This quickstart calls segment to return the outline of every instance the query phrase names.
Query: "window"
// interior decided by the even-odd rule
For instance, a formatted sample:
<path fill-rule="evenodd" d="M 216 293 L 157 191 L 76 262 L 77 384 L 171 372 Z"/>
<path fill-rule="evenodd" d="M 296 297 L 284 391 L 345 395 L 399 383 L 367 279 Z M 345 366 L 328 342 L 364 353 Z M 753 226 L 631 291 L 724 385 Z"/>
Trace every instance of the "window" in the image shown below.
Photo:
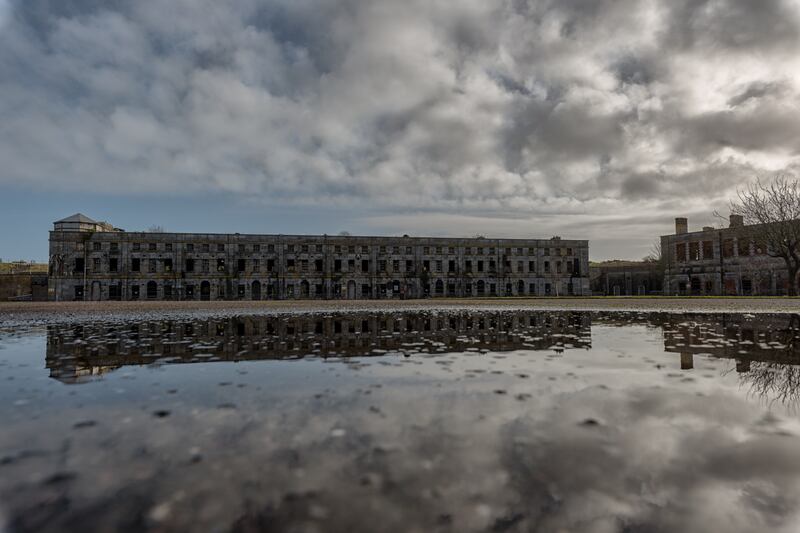
<path fill-rule="evenodd" d="M 443 247 L 440 246 L 436 247 L 436 254 L 442 254 L 442 248 Z"/>
<path fill-rule="evenodd" d="M 387 265 L 386 260 L 379 260 L 378 263 L 378 271 L 381 272 L 386 272 L 386 267 Z"/>
<path fill-rule="evenodd" d="M 687 248 L 685 243 L 677 243 L 676 246 L 676 260 L 679 262 L 686 262 L 686 252 Z"/>
<path fill-rule="evenodd" d="M 484 270 L 484 261 L 480 260 L 478 261 L 477 262 L 477 271 L 479 272 L 483 272 Z"/>
<path fill-rule="evenodd" d="M 489 271 L 491 272 L 495 272 L 496 270 L 496 264 L 495 260 L 490 260 L 489 263 Z"/>
<path fill-rule="evenodd" d="M 348 272 L 354 272 L 355 270 L 355 260 L 353 259 L 349 259 L 348 262 Z"/>
<path fill-rule="evenodd" d="M 238 259 L 237 262 L 237 272 L 245 272 L 246 268 L 246 260 L 244 259 Z"/>
<path fill-rule="evenodd" d="M 354 245 L 350 245 L 349 247 L 348 245 L 348 253 L 352 254 L 355 253 L 355 247 Z"/>
<path fill-rule="evenodd" d="M 267 271 L 269 272 L 273 272 L 275 268 L 275 259 L 268 259 L 267 262 Z"/>
<path fill-rule="evenodd" d="M 155 273 L 157 268 L 155 259 L 151 259 L 149 260 L 148 261 L 148 272 L 153 273 Z"/>
<path fill-rule="evenodd" d="M 334 271 L 337 272 L 341 272 L 342 266 L 342 260 L 340 259 L 335 259 L 334 262 Z"/>
<path fill-rule="evenodd" d="M 370 253 L 370 251 L 369 246 L 362 246 L 361 248 L 361 252 L 366 254 Z"/>
<path fill-rule="evenodd" d="M 430 260 L 423 260 L 423 271 L 428 272 L 430 271 Z"/>
<path fill-rule="evenodd" d="M 134 242 L 133 245 L 133 250 L 135 251 L 139 251 L 141 247 L 140 243 L 138 242 Z"/>
<path fill-rule="evenodd" d="M 301 244 L 301 253 L 308 253 L 309 251 L 309 247 L 307 244 L 303 244 L 302 246 Z"/>
<path fill-rule="evenodd" d="M 400 270 L 400 261 L 398 260 L 393 260 L 392 263 L 392 268 L 393 272 L 399 272 Z"/>
<path fill-rule="evenodd" d="M 519 273 L 523 273 L 524 271 L 524 262 L 522 261 L 517 261 L 517 272 Z"/>
<path fill-rule="evenodd" d="M 131 271 L 135 272 L 139 272 L 140 270 L 140 258 L 132 258 L 131 261 Z"/>
<path fill-rule="evenodd" d="M 187 258 L 185 262 L 185 270 L 188 272 L 194 272 L 194 259 L 190 258 Z"/>
<path fill-rule="evenodd" d="M 309 261 L 306 259 L 304 259 L 300 261 L 300 264 L 301 272 L 308 272 L 309 265 Z"/>
<path fill-rule="evenodd" d="M 261 248 L 259 244 L 254 244 L 253 247 L 253 252 L 257 253 L 260 252 L 260 248 Z"/>
<path fill-rule="evenodd" d="M 413 267 L 413 260 L 406 260 L 405 264 L 405 268 L 406 272 L 413 272 L 414 268 Z"/>
<path fill-rule="evenodd" d="M 453 273 L 456 271 L 456 261 L 454 260 L 449 260 L 448 263 L 448 272 Z"/>
<path fill-rule="evenodd" d="M 703 259 L 705 260 L 714 259 L 713 241 L 703 241 L 702 243 Z"/>
<path fill-rule="evenodd" d="M 570 256 L 573 255 L 573 251 L 572 248 L 567 248 L 566 251 L 566 255 Z"/>
<path fill-rule="evenodd" d="M 556 264 L 556 273 L 561 273 L 562 271 L 562 265 L 561 261 L 557 261 Z"/>
<path fill-rule="evenodd" d="M 152 252 L 157 251 L 157 243 L 149 243 L 148 248 L 148 250 Z"/>
<path fill-rule="evenodd" d="M 93 250 L 96 251 L 101 251 L 102 249 L 102 244 L 99 242 L 94 242 L 93 245 Z"/>
<path fill-rule="evenodd" d="M 408 246 L 406 248 L 406 254 L 413 254 L 413 250 L 412 247 Z"/>
<path fill-rule="evenodd" d="M 465 263 L 465 271 L 467 272 L 471 272 L 472 270 L 472 260 L 466 260 Z"/>
<path fill-rule="evenodd" d="M 154 281 L 149 281 L 146 286 L 146 294 L 148 299 L 156 299 L 158 295 L 158 284 Z"/>
<path fill-rule="evenodd" d="M 295 259 L 291 258 L 287 258 L 286 263 L 287 270 L 292 271 L 294 271 L 295 267 Z"/>
<path fill-rule="evenodd" d="M 93 272 L 100 272 L 101 270 L 101 262 L 100 258 L 93 258 L 93 269 L 92 267 Z"/>
<path fill-rule="evenodd" d="M 168 258 L 164 259 L 164 271 L 167 272 L 172 272 L 173 268 L 173 262 L 172 258 Z"/>
<path fill-rule="evenodd" d="M 423 254 L 428 255 L 429 255 L 430 251 L 429 247 L 425 246 L 427 247 L 423 247 Z"/>
<path fill-rule="evenodd" d="M 226 270 L 226 266 L 225 259 L 223 258 L 218 258 L 217 261 L 217 269 L 216 267 L 217 272 L 225 272 Z"/>
<path fill-rule="evenodd" d="M 689 252 L 690 258 L 689 256 L 690 261 L 696 261 L 700 260 L 700 242 L 690 242 L 689 245 Z"/>
<path fill-rule="evenodd" d="M 725 239 L 723 242 L 723 257 L 727 258 L 735 256 L 734 251 L 735 251 L 734 244 L 734 239 Z"/>
<path fill-rule="evenodd" d="M 252 271 L 255 272 L 259 272 L 260 268 L 260 263 L 259 259 L 253 259 L 252 262 Z"/>
<path fill-rule="evenodd" d="M 210 244 L 206 243 L 202 245 L 202 252 L 207 253 L 211 252 L 210 251 Z"/>
<path fill-rule="evenodd" d="M 138 285 L 134 285 L 132 286 L 131 287 L 131 300 L 138 300 L 140 296 L 140 286 Z"/>
<path fill-rule="evenodd" d="M 400 247 L 398 246 L 394 246 L 393 249 L 393 254 L 399 254 L 400 252 Z"/>
<path fill-rule="evenodd" d="M 382 254 L 386 254 L 386 246 L 380 246 L 379 249 L 379 253 Z"/>
<path fill-rule="evenodd" d="M 173 251 L 173 244 L 171 243 L 166 243 L 165 246 L 165 251 L 169 252 Z"/>
<path fill-rule="evenodd" d="M 448 253 L 452 255 L 453 254 L 455 254 L 455 248 L 451 246 L 451 247 L 448 248 Z"/>
<path fill-rule="evenodd" d="M 273 253 L 275 252 L 275 248 L 274 244 L 268 244 L 267 247 L 267 252 L 269 253 Z"/>
<path fill-rule="evenodd" d="M 370 261 L 367 259 L 363 259 L 361 263 L 361 271 L 364 272 L 369 272 L 370 268 Z"/>
<path fill-rule="evenodd" d="M 188 252 L 194 252 L 194 244 L 192 243 L 188 243 L 186 246 L 187 253 Z"/>
<path fill-rule="evenodd" d="M 120 251 L 119 250 L 119 243 L 115 242 L 111 242 L 113 243 L 110 243 L 110 250 L 112 253 Z"/>
<path fill-rule="evenodd" d="M 545 273 L 549 273 L 550 271 L 550 265 L 549 261 L 545 261 L 544 264 L 544 271 Z"/>
<path fill-rule="evenodd" d="M 316 253 L 322 253 L 323 251 L 323 245 L 319 244 L 317 244 L 316 246 L 315 244 L 315 249 Z"/>
<path fill-rule="evenodd" d="M 517 255 L 523 255 L 524 251 L 523 253 L 523 248 L 519 247 L 521 248 L 517 248 Z"/>
<path fill-rule="evenodd" d="M 210 261 L 207 259 L 202 259 L 202 270 L 205 274 L 206 273 L 210 272 Z"/>
<path fill-rule="evenodd" d="M 529 261 L 528 264 L 528 270 L 530 273 L 534 273 L 536 270 L 535 265 L 535 261 Z"/>
<path fill-rule="evenodd" d="M 164 294 L 164 299 L 171 299 L 173 295 L 172 287 L 173 286 L 169 284 L 165 284 L 163 288 Z"/>
<path fill-rule="evenodd" d="M 490 255 L 494 255 L 495 253 L 495 247 L 494 249 L 493 247 L 489 249 L 489 253 Z"/>
<path fill-rule="evenodd" d="M 246 245 L 244 244 L 239 244 L 238 247 L 238 252 L 241 253 L 246 253 Z"/>
<path fill-rule="evenodd" d="M 437 260 L 436 263 L 436 271 L 438 272 L 442 272 L 443 266 L 443 261 L 441 260 Z"/>
<path fill-rule="evenodd" d="M 546 256 L 550 256 L 550 248 L 544 248 L 543 251 L 543 255 Z"/>
<path fill-rule="evenodd" d="M 218 244 L 217 247 L 217 251 L 220 252 L 224 252 L 225 250 L 225 245 L 223 244 Z"/>
<path fill-rule="evenodd" d="M 334 248 L 334 253 L 338 254 L 341 253 L 341 245 L 335 245 Z"/>
<path fill-rule="evenodd" d="M 117 272 L 118 270 L 118 258 L 114 257 L 109 259 L 109 271 L 112 272 Z"/>

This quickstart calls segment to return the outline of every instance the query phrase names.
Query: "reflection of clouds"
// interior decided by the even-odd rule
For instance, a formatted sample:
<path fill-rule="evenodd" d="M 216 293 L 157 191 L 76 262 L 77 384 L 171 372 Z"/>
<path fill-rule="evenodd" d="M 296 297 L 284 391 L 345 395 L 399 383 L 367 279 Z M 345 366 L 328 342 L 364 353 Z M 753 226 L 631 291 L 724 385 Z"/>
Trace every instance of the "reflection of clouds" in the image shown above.
<path fill-rule="evenodd" d="M 142 514 L 147 525 L 186 530 L 202 518 L 209 529 L 244 531 L 275 530 L 344 531 L 385 531 L 473 531 L 494 530 L 523 531 L 793 531 L 798 524 L 794 511 L 800 501 L 800 449 L 797 437 L 784 434 L 785 418 L 764 416 L 760 408 L 728 392 L 698 396 L 693 386 L 608 388 L 582 374 L 580 388 L 556 392 L 551 402 L 517 401 L 510 395 L 494 395 L 495 381 L 468 389 L 455 380 L 423 393 L 425 387 L 375 387 L 372 379 L 361 379 L 356 386 L 329 391 L 318 398 L 308 395 L 283 398 L 252 392 L 237 399 L 238 409 L 185 409 L 177 402 L 167 420 L 155 422 L 149 413 L 129 413 L 130 424 L 108 427 L 126 411 L 108 413 L 99 407 L 83 416 L 100 416 L 99 432 L 73 430 L 66 468 L 80 474 L 66 492 L 75 503 L 53 515 L 49 531 L 79 522 L 126 530 L 119 521 Z M 10 500 L 12 510 L 26 509 L 56 488 L 22 483 Z M 56 456 L 28 463 L 43 473 L 58 467 Z M 151 511 L 166 503 L 170 511 L 154 523 Z M 47 443 L 49 436 L 33 435 L 38 425 L 30 424 L 30 438 Z M 192 453 L 200 453 L 203 461 L 192 463 Z M 9 495 L 8 479 L 0 484 Z"/>
<path fill-rule="evenodd" d="M 654 328 L 593 326 L 590 350 L 570 348 L 556 358 L 551 351 L 498 351 L 353 358 L 347 363 L 319 359 L 131 367 L 75 388 L 42 377 L 43 397 L 55 394 L 35 415 L 6 420 L 7 431 L 0 432 L 0 455 L 9 461 L 0 467 L 0 505 L 8 514 L 11 531 L 150 531 L 173 530 L 254 531 L 670 531 L 695 532 L 796 531 L 800 525 L 800 421 L 793 417 L 767 413 L 738 389 L 735 377 L 719 373 L 730 362 L 699 356 L 692 371 L 680 373 L 677 354 L 664 352 L 660 332 Z M 75 429 L 76 421 L 97 422 Z M 161 419 L 152 415 L 158 410 L 170 413 Z M 127 388 L 125 396 L 111 391 Z"/>

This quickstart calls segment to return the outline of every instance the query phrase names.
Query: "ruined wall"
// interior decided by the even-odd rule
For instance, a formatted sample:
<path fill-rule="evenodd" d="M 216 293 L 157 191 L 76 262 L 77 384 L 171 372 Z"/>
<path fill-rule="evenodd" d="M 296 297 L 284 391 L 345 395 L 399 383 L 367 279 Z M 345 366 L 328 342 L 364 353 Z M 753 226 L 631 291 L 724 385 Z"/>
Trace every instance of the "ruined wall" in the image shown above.
<path fill-rule="evenodd" d="M 34 301 L 45 301 L 48 299 L 47 282 L 47 275 L 40 273 L 20 273 L 18 274 L 0 274 L 0 301 L 4 301 L 28 297 Z"/>

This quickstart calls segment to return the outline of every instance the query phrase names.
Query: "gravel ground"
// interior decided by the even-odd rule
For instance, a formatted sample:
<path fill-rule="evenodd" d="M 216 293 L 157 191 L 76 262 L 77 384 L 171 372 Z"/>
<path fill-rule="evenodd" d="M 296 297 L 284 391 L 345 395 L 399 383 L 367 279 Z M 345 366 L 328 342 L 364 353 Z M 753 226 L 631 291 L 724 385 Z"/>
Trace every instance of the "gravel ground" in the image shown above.
<path fill-rule="evenodd" d="M 496 298 L 405 300 L 322 301 L 318 300 L 268 301 L 243 301 L 175 302 L 153 301 L 119 302 L 0 302 L 0 326 L 8 327 L 17 324 L 47 324 L 85 320 L 116 320 L 192 316 L 325 312 L 380 311 L 440 309 L 507 309 L 606 311 L 686 312 L 699 313 L 800 313 L 800 298 L 703 298 L 630 297 L 624 298 Z"/>

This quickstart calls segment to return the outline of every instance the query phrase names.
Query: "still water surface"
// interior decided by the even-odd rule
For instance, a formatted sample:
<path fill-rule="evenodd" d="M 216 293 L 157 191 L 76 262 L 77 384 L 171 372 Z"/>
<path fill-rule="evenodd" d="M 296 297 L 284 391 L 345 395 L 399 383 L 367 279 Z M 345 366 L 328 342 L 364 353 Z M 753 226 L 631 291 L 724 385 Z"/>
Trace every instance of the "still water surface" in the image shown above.
<path fill-rule="evenodd" d="M 446 310 L 422 312 L 317 314 L 124 320 L 0 329 L 0 531 L 233 531 L 461 531 L 701 532 L 800 531 L 800 318 L 796 315 L 712 315 Z"/>

